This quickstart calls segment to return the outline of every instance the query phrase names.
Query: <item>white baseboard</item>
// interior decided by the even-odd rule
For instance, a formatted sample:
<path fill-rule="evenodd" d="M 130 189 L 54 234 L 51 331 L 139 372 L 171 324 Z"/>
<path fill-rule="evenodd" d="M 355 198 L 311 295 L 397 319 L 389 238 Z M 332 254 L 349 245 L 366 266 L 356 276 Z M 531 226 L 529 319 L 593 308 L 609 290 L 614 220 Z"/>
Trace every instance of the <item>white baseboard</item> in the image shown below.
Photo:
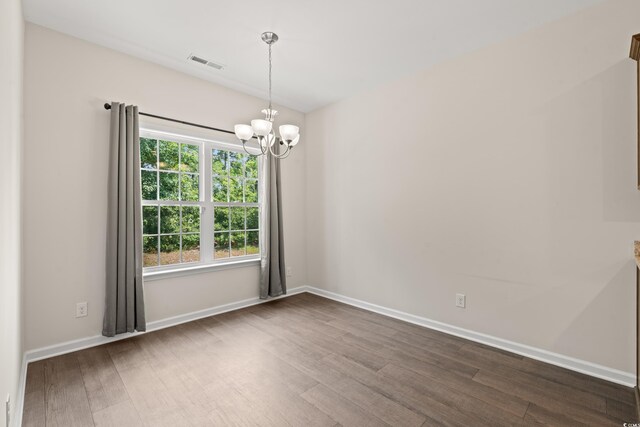
<path fill-rule="evenodd" d="M 349 297 L 322 289 L 308 286 L 307 292 L 390 317 L 487 345 L 581 373 L 629 387 L 635 387 L 636 381 L 635 374 L 623 371 L 556 353 L 477 332 L 385 307 Z"/>

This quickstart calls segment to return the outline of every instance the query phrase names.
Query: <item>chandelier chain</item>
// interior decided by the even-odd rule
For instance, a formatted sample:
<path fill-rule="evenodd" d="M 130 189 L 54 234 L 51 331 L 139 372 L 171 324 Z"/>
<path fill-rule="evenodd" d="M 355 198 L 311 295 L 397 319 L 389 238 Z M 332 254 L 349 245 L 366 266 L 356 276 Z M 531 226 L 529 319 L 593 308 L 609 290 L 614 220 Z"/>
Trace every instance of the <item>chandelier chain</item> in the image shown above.
<path fill-rule="evenodd" d="M 272 90 L 272 45 L 270 44 L 268 45 L 269 55 L 269 108 L 271 111 L 272 107 L 272 94 L 271 96 Z"/>

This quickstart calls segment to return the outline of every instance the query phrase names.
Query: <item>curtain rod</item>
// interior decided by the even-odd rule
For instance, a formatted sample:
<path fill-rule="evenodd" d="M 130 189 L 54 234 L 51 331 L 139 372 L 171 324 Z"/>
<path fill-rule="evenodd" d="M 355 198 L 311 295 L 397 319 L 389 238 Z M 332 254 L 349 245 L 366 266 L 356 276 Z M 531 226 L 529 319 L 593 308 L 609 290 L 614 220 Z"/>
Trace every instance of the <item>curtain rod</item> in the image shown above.
<path fill-rule="evenodd" d="M 205 129 L 212 130 L 225 133 L 235 135 L 235 132 L 227 130 L 203 125 L 185 121 L 179 120 L 157 115 L 141 112 L 139 112 L 139 116 L 140 115 L 172 122 L 183 124 L 191 126 Z M 104 103 L 104 107 L 106 110 L 110 110 L 112 106 L 108 103 Z"/>

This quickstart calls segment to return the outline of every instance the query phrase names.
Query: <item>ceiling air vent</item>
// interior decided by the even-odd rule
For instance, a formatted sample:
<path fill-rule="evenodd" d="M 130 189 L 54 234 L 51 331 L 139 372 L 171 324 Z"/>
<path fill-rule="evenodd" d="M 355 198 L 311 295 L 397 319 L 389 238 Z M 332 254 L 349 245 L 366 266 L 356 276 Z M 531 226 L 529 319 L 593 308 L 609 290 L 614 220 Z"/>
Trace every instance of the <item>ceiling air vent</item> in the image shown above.
<path fill-rule="evenodd" d="M 224 65 L 212 62 L 195 55 L 191 54 L 188 58 L 190 60 L 196 62 L 200 64 L 206 65 L 213 68 L 218 70 L 222 70 L 224 67 Z"/>

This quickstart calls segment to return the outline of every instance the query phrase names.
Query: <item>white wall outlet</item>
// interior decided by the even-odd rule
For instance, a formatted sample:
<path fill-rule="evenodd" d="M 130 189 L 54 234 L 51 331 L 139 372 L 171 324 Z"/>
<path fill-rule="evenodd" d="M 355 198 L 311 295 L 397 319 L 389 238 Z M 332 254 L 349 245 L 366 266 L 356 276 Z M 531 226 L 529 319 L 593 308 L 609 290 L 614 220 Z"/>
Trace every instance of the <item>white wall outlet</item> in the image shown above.
<path fill-rule="evenodd" d="M 456 294 L 456 307 L 465 308 L 466 304 L 466 296 L 463 294 Z"/>
<path fill-rule="evenodd" d="M 293 275 L 292 272 L 292 267 L 287 267 L 286 270 L 286 275 L 287 277 L 291 277 Z"/>
<path fill-rule="evenodd" d="M 5 405 L 6 427 L 10 426 L 11 414 L 11 396 L 9 395 L 7 395 Z"/>
<path fill-rule="evenodd" d="M 87 302 L 81 302 L 76 304 L 76 318 L 88 316 L 88 307 Z"/>

